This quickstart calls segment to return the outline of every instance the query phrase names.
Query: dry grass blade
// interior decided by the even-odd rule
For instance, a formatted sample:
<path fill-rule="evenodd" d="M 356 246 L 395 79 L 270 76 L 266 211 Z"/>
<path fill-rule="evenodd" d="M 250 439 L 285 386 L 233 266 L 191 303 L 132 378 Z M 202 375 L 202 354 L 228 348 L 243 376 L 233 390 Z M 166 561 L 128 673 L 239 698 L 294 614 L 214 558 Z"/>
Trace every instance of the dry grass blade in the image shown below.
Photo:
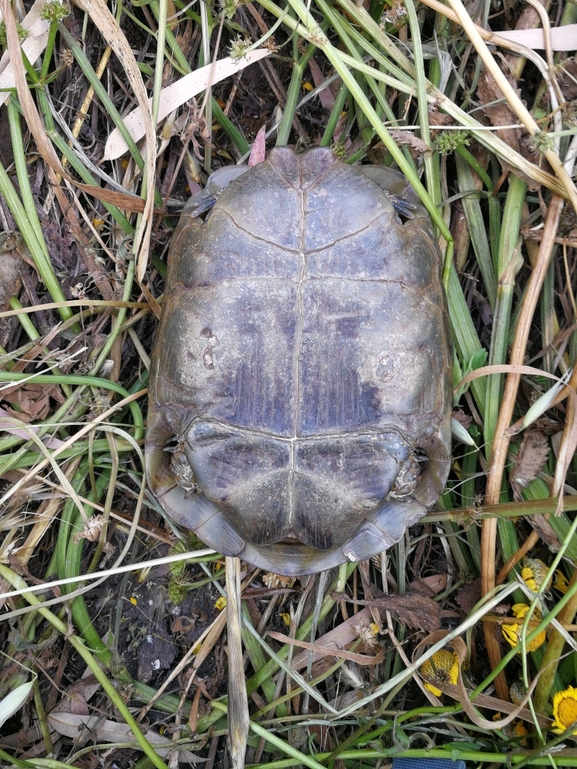
<path fill-rule="evenodd" d="M 227 557 L 225 561 L 227 594 L 227 636 L 229 683 L 228 716 L 229 746 L 233 769 L 244 769 L 244 765 L 249 725 L 249 716 L 246 690 L 242 648 L 240 592 L 241 585 L 240 576 L 240 559 Z"/>
<path fill-rule="evenodd" d="M 154 202 L 155 180 L 156 134 L 147 94 L 140 71 L 132 50 L 124 34 L 106 5 L 100 0 L 74 0 L 91 17 L 122 64 L 124 71 L 135 94 L 142 116 L 145 140 L 145 165 L 142 183 L 142 196 L 145 200 L 142 223 L 136 230 L 133 251 L 137 259 L 137 280 L 142 283 L 148 259 Z"/>

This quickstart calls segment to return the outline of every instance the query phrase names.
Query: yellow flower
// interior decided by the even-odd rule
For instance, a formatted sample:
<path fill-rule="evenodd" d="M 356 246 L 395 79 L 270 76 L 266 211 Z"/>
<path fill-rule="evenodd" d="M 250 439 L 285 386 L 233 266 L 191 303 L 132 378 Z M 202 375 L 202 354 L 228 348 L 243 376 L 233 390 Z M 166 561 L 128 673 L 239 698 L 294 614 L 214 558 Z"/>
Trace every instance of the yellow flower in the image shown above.
<path fill-rule="evenodd" d="M 521 747 L 525 747 L 527 744 L 527 740 L 526 738 L 529 732 L 522 720 L 518 720 L 514 722 L 511 732 L 513 737 L 517 739 L 518 742 Z"/>
<path fill-rule="evenodd" d="M 555 581 L 553 587 L 560 592 L 564 594 L 566 593 L 569 587 L 569 582 L 566 576 L 559 570 L 555 570 Z"/>
<path fill-rule="evenodd" d="M 216 601 L 214 605 L 216 609 L 220 611 L 225 608 L 227 604 L 226 597 L 222 596 L 220 596 Z"/>
<path fill-rule="evenodd" d="M 569 685 L 568 688 L 554 695 L 553 704 L 553 719 L 552 730 L 557 733 L 561 733 L 573 725 L 577 725 L 577 689 Z M 572 735 L 577 735 L 577 728 L 572 731 Z"/>
<path fill-rule="evenodd" d="M 421 665 L 420 670 L 421 674 L 431 680 L 424 683 L 425 688 L 430 691 L 436 696 L 440 696 L 442 692 L 435 684 L 439 685 L 450 684 L 456 685 L 458 680 L 459 668 L 458 657 L 456 653 L 446 649 L 442 649 L 435 653 Z"/>
<path fill-rule="evenodd" d="M 513 648 L 520 643 L 520 636 L 523 624 L 522 622 L 518 623 L 514 622 L 507 622 L 502 624 L 502 633 L 504 637 L 510 644 Z M 532 652 L 539 648 L 546 640 L 546 634 L 543 630 L 531 642 L 527 643 L 527 650 Z M 512 610 L 516 619 L 523 620 L 530 608 L 527 604 L 520 603 L 513 605 Z M 536 608 L 533 613 L 534 619 L 540 621 L 542 618 L 540 611 Z M 528 630 L 532 629 L 529 626 Z"/>
<path fill-rule="evenodd" d="M 548 567 L 542 560 L 535 558 L 523 558 L 524 567 L 521 572 L 521 576 L 529 588 L 535 592 L 539 590 L 543 584 L 548 571 Z M 549 581 L 545 588 L 546 591 L 550 589 L 551 585 L 551 581 Z"/>

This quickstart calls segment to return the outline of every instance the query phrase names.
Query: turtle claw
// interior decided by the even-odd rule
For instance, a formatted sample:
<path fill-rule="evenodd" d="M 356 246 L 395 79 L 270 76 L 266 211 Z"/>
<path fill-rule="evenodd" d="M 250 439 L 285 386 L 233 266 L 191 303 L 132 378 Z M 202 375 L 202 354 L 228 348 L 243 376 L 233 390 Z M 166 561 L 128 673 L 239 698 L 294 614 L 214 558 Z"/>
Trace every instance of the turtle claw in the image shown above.
<path fill-rule="evenodd" d="M 397 217 L 411 220 L 415 218 L 415 214 L 417 210 L 417 206 L 413 203 L 406 199 L 392 194 L 391 199 L 392 205 Z"/>

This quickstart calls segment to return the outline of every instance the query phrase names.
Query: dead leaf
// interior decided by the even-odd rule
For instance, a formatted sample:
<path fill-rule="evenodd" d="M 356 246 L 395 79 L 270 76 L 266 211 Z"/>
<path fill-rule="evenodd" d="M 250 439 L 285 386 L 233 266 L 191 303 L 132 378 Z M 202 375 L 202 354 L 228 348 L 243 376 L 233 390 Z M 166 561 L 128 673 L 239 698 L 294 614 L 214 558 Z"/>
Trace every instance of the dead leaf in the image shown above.
<path fill-rule="evenodd" d="M 442 128 L 446 126 L 455 124 L 455 120 L 451 116 L 439 110 L 436 106 L 429 107 L 428 117 L 429 115 L 429 123 L 432 128 Z"/>
<path fill-rule="evenodd" d="M 52 713 L 47 716 L 50 727 L 59 733 L 74 740 L 85 731 L 90 733 L 95 742 L 117 743 L 130 743 L 135 748 L 140 749 L 129 727 L 124 723 L 117 722 L 96 716 L 88 716 L 66 713 Z M 143 733 L 148 741 L 160 756 L 165 756 L 178 749 L 178 745 L 170 743 L 169 739 L 150 729 L 142 728 Z M 186 750 L 178 750 L 178 760 L 182 762 L 197 763 L 207 761 Z"/>
<path fill-rule="evenodd" d="M 547 460 L 549 452 L 549 445 L 546 436 L 538 430 L 527 430 L 524 435 L 518 454 L 514 462 L 509 478 L 515 501 L 522 501 L 522 490 L 528 486 L 530 482 L 536 478 L 539 472 Z"/>
<path fill-rule="evenodd" d="M 249 167 L 256 165 L 265 160 L 266 152 L 266 126 L 263 125 L 259 130 L 253 143 L 248 162 Z"/>
<path fill-rule="evenodd" d="M 317 659 L 328 656 L 334 657 L 337 659 L 345 659 L 360 665 L 374 665 L 380 663 L 384 658 L 384 650 L 379 646 L 375 654 L 369 655 L 363 654 L 357 651 L 351 651 L 344 649 L 337 648 L 333 646 L 327 646 L 319 641 L 312 643 L 299 640 L 274 631 L 270 631 L 266 634 L 274 639 L 284 643 L 290 644 L 306 650 L 308 659 L 308 652 L 313 652 Z"/>
<path fill-rule="evenodd" d="M 372 620 L 370 610 L 367 608 L 357 613 L 317 640 L 315 645 L 325 650 L 332 648 L 336 650 L 343 649 L 358 639 L 363 629 L 368 628 Z M 296 670 L 300 670 L 307 665 L 309 657 L 309 651 L 302 651 L 294 656 L 291 667 Z M 326 655 L 329 651 L 322 651 L 319 649 L 318 653 L 313 652 L 313 662 Z M 289 638 L 286 642 L 291 642 Z"/>
<path fill-rule="evenodd" d="M 431 632 L 439 629 L 441 625 L 440 620 L 440 610 L 438 604 L 428 597 L 415 593 L 400 595 L 387 595 L 369 601 L 350 598 L 344 594 L 332 593 L 333 598 L 337 601 L 347 601 L 366 606 L 373 606 L 383 610 L 389 611 L 401 622 L 411 628 Z"/>
<path fill-rule="evenodd" d="M 26 383 L 1 393 L 2 400 L 16 406 L 17 410 L 7 408 L 7 413 L 11 416 L 24 422 L 42 420 L 47 417 L 51 409 L 50 402 L 51 398 L 59 404 L 64 403 L 64 397 L 59 385 L 40 385 L 32 383 Z"/>
<path fill-rule="evenodd" d="M 534 50 L 545 50 L 545 38 L 543 29 L 515 29 L 517 30 L 501 31 L 493 33 L 498 37 L 518 43 Z M 554 51 L 573 51 L 577 50 L 577 24 L 570 24 L 565 26 L 553 27 L 548 31 L 550 36 L 551 48 Z"/>
<path fill-rule="evenodd" d="M 6 0 L 0 0 L 0 5 L 4 16 L 10 61 L 10 65 L 13 69 L 13 79 L 18 95 L 26 123 L 34 138 L 38 151 L 48 166 L 57 174 L 70 183 L 99 199 L 116 205 L 121 209 L 144 212 L 151 219 L 153 206 L 153 194 L 148 195 L 145 201 L 130 195 L 102 188 L 96 185 L 83 184 L 70 176 L 63 167 L 47 134 L 27 84 L 15 19 L 11 6 Z M 135 72 L 143 82 L 129 45 L 109 10 L 103 5 L 102 0 L 85 0 L 88 4 L 94 2 L 98 4 L 96 8 L 92 8 L 93 21 L 103 30 L 109 31 L 111 18 L 116 30 L 114 41 L 111 46 L 123 64 L 133 85 L 131 78 Z M 147 172 L 149 180 L 154 178 L 154 152 L 147 154 Z M 143 232 L 142 243 L 147 246 L 150 230 L 150 226 L 138 229 L 137 240 Z M 149 150 L 154 147 L 154 131 L 146 131 L 150 146 Z M 127 51 L 131 54 L 132 63 L 122 54 Z M 107 16 L 104 20 L 97 16 L 102 13 Z M 77 0 L 78 5 L 84 0 Z M 135 247 L 139 248 L 140 240 Z M 140 95 L 137 90 L 137 100 Z"/>
<path fill-rule="evenodd" d="M 454 419 L 466 429 L 468 429 L 472 422 L 472 416 L 468 415 L 461 409 L 455 409 L 452 414 L 453 419 Z"/>
<path fill-rule="evenodd" d="M 481 110 L 492 126 L 508 126 L 518 123 L 518 118 L 508 105 L 500 89 L 490 73 L 484 68 L 479 79 L 477 95 L 481 105 Z M 519 136 L 519 129 L 511 128 L 505 128 L 496 132 L 498 136 L 516 151 L 518 150 Z M 517 93 L 516 83 L 509 78 L 510 83 Z"/>
<path fill-rule="evenodd" d="M 88 702 L 102 687 L 94 675 L 83 675 L 83 677 L 68 687 L 64 695 L 51 712 L 52 715 L 59 713 L 71 713 L 81 716 L 87 716 L 89 712 Z"/>
<path fill-rule="evenodd" d="M 548 521 L 546 516 L 542 514 L 537 514 L 535 515 L 527 516 L 527 521 L 552 552 L 558 552 L 561 547 L 561 543 L 556 533 Z"/>
<path fill-rule="evenodd" d="M 455 596 L 455 601 L 465 615 L 469 615 L 476 603 L 480 600 L 481 594 L 481 589 L 480 578 L 466 584 L 458 590 Z"/>
<path fill-rule="evenodd" d="M 398 145 L 406 146 L 413 157 L 419 157 L 423 155 L 431 153 L 431 148 L 422 140 L 417 137 L 410 131 L 405 131 L 389 130 L 390 135 Z"/>
<path fill-rule="evenodd" d="M 436 595 L 446 589 L 448 578 L 446 574 L 438 574 L 422 578 L 412 581 L 409 585 L 410 590 L 429 597 Z"/>
<path fill-rule="evenodd" d="M 330 84 L 331 85 L 324 88 L 319 92 L 318 97 L 322 107 L 329 112 L 334 107 L 335 101 L 335 96 L 340 80 L 337 81 Z M 309 69 L 316 89 L 317 88 L 323 85 L 327 78 L 326 78 L 313 56 L 309 62 Z M 336 84 L 337 88 L 333 89 Z"/>

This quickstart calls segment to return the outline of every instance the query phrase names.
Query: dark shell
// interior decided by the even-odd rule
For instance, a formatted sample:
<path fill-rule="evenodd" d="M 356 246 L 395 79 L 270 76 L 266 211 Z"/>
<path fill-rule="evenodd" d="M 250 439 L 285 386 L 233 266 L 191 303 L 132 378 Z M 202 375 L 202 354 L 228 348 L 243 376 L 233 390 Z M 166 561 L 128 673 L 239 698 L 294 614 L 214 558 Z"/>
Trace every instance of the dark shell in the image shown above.
<path fill-rule="evenodd" d="M 163 312 L 152 361 L 146 450 L 148 481 L 168 515 L 218 551 L 285 575 L 312 573 L 349 560 L 366 559 L 394 544 L 439 496 L 446 480 L 450 462 L 451 353 L 445 296 L 441 279 L 441 258 L 428 215 L 403 177 L 386 169 L 351 167 L 337 160 L 330 150 L 318 148 L 301 155 L 283 147 L 272 151 L 267 161 L 245 171 L 222 192 L 206 223 L 184 212 L 172 243 Z M 402 223 L 395 208 L 395 195 L 401 193 L 413 203 L 414 217 Z"/>

